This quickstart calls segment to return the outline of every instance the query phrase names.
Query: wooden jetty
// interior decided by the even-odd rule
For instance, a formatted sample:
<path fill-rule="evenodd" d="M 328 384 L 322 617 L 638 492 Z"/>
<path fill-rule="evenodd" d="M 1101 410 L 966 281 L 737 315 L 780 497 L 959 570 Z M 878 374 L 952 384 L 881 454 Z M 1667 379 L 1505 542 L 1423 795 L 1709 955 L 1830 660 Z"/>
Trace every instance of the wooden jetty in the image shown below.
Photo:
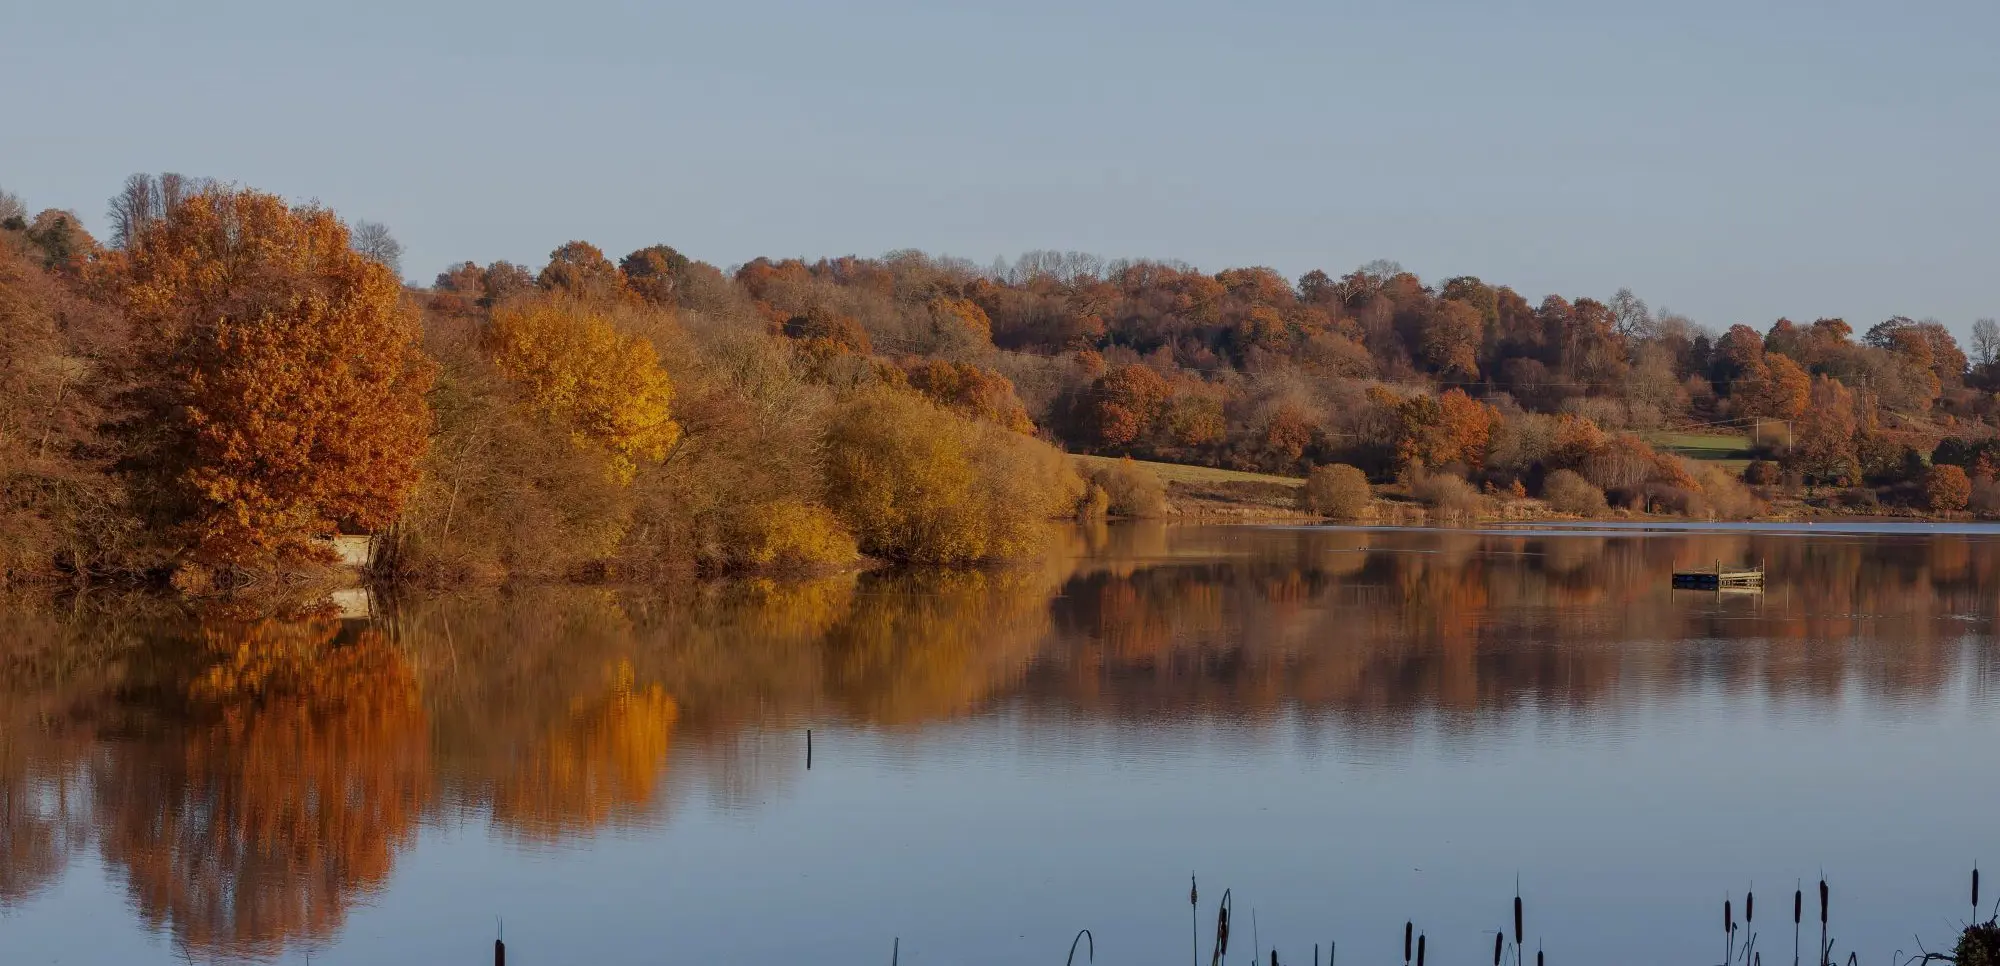
<path fill-rule="evenodd" d="M 1764 567 L 1729 570 L 1724 568 L 1719 559 L 1711 570 L 1675 571 L 1672 576 L 1672 586 L 1677 589 L 1719 590 L 1730 589 L 1761 589 L 1764 581 Z"/>

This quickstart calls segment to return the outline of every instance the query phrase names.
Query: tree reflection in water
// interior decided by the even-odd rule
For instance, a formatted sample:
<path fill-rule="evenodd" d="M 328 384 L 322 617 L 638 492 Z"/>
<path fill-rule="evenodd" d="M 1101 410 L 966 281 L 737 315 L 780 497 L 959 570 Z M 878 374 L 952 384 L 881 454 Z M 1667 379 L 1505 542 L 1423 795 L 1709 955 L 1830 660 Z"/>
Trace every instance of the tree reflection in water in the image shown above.
<path fill-rule="evenodd" d="M 844 723 L 899 731 L 1003 708 L 1057 727 L 1079 715 L 1126 723 L 1301 720 L 1346 741 L 1395 745 L 1431 719 L 1461 733 L 1504 728 L 1521 715 L 1605 715 L 1700 688 L 1796 703 L 1831 702 L 1847 692 L 1918 707 L 1937 700 L 1956 678 L 1990 691 L 2000 672 L 1992 637 L 2000 541 L 1986 536 L 1585 535 L 1142 527 L 1079 528 L 1068 552 L 1033 568 L 977 572 L 884 572 L 803 583 L 718 585 L 682 596 L 552 587 L 401 601 L 376 623 L 213 619 L 154 600 L 11 601 L 0 616 L 0 906 L 21 906 L 61 878 L 72 855 L 92 848 L 124 883 L 140 916 L 195 955 L 254 958 L 333 939 L 353 905 L 384 886 L 425 820 L 474 813 L 510 842 L 541 846 L 668 821 L 675 786 L 692 775 L 748 800 L 796 778 L 801 763 L 745 753 L 747 736 Z M 1764 561 L 1771 587 L 1757 598 L 1675 593 L 1666 586 L 1672 569 L 1716 561 Z"/>

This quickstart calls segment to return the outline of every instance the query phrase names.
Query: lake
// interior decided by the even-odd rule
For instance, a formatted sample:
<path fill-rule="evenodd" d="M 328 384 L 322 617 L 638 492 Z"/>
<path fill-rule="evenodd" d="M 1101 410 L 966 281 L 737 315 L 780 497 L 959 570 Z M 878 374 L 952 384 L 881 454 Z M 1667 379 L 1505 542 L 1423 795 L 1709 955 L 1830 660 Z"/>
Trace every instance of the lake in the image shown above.
<path fill-rule="evenodd" d="M 1208 962 L 1217 899 L 1233 890 L 1232 963 L 1275 946 L 1288 964 L 1336 941 L 1343 961 L 1399 962 L 1406 919 L 1426 935 L 1432 963 L 1486 963 L 1520 884 L 1529 948 L 1545 943 L 1549 963 L 1716 963 L 1723 954 L 1722 903 L 1755 886 L 1758 947 L 1775 964 L 1789 954 L 1791 891 L 1829 878 L 1837 958 L 1943 948 L 1971 913 L 1966 881 L 1976 858 L 2000 864 L 2000 529 L 1916 527 L 1432 531 L 1125 525 L 1077 530 L 1036 566 L 989 573 L 874 573 L 808 583 L 738 583 L 666 592 L 544 587 L 376 600 L 367 619 L 304 611 L 284 620 L 108 594 L 0 602 L 0 963 L 274 960 L 323 963 L 486 963 L 500 927 L 513 963 L 779 962 L 901 963 L 1061 963 L 1078 929 L 1091 929 L 1099 963 L 1178 963 L 1193 959 L 1188 877 L 1199 876 L 1199 962 Z M 1764 594 L 1672 591 L 1673 569 L 1764 563 Z"/>

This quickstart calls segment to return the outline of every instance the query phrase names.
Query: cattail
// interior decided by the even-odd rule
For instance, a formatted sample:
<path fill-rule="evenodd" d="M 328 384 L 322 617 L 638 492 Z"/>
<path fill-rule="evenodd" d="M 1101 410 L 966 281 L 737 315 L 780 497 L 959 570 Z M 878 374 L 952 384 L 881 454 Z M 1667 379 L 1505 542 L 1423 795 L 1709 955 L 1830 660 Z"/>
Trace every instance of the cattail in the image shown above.
<path fill-rule="evenodd" d="M 1417 949 L 1416 966 L 1423 966 L 1425 958 L 1425 936 L 1418 936 Z"/>
<path fill-rule="evenodd" d="M 1795 889 L 1794 921 L 1796 926 L 1802 922 L 1802 889 Z"/>
<path fill-rule="evenodd" d="M 1754 922 L 1754 892 L 1746 892 L 1745 920 L 1746 924 Z"/>
<path fill-rule="evenodd" d="M 1405 964 L 1409 963 L 1412 957 L 1413 941 L 1414 934 L 1412 922 L 1406 921 L 1404 941 Z"/>
<path fill-rule="evenodd" d="M 1820 895 L 1820 920 L 1824 927 L 1828 922 L 1828 918 L 1830 894 L 1828 885 L 1824 877 L 1820 883 L 1819 889 Z"/>
<path fill-rule="evenodd" d="M 1976 916 L 1979 904 L 1979 871 L 1976 865 L 1972 873 L 1971 898 L 1975 916 Z"/>
<path fill-rule="evenodd" d="M 1734 924 L 1731 904 L 1729 900 L 1725 900 L 1724 911 L 1724 919 L 1725 933 L 1730 933 L 1734 931 Z"/>
<path fill-rule="evenodd" d="M 1198 889 L 1195 877 L 1191 873 L 1190 902 L 1191 906 L 1198 904 Z"/>
<path fill-rule="evenodd" d="M 1538 949 L 1537 958 L 1537 966 L 1544 966 L 1544 958 L 1542 950 Z"/>
<path fill-rule="evenodd" d="M 505 951 L 504 940 L 496 939 L 494 947 L 494 960 L 495 966 L 505 966 Z"/>
<path fill-rule="evenodd" d="M 1504 933 L 1496 932 L 1496 936 L 1493 957 L 1494 966 L 1499 966 L 1501 960 L 1504 940 Z"/>
<path fill-rule="evenodd" d="M 1278 955 L 1275 948 L 1271 951 L 1270 960 L 1270 966 L 1279 966 Z"/>
<path fill-rule="evenodd" d="M 1523 942 L 1523 904 L 1518 892 L 1518 883 L 1517 886 L 1517 894 L 1514 900 L 1514 940 L 1518 948 Z"/>

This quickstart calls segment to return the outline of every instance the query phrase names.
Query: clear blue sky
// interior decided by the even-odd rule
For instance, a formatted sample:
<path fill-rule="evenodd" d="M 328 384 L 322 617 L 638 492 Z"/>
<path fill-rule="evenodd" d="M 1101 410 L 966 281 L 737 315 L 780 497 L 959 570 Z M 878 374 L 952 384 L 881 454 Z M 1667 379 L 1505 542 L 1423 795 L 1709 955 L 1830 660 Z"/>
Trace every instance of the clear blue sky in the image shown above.
<path fill-rule="evenodd" d="M 0 184 L 39 206 L 75 208 L 101 230 L 106 199 L 129 172 L 171 170 L 237 181 L 389 224 L 406 246 L 406 274 L 424 280 L 452 260 L 541 262 L 559 242 L 582 237 L 615 254 L 660 240 L 724 266 L 755 256 L 874 254 L 907 246 L 985 261 L 1037 247 L 1180 258 L 1208 269 L 1264 263 L 1292 277 L 1315 266 L 1338 273 L 1375 257 L 1396 259 L 1430 279 L 1473 273 L 1530 294 L 1607 295 L 1622 284 L 1711 326 L 1841 314 L 1861 327 L 1892 314 L 1939 317 L 1957 329 L 2000 309 L 1990 278 L 2000 257 L 2000 56 L 2000 5 L 1988 0 L 1938 2 L 1477 0 L 1062 3 L 1016 0 L 963 9 L 913 0 L 675 4 L 630 2 L 73 2 L 0 4 Z"/>

